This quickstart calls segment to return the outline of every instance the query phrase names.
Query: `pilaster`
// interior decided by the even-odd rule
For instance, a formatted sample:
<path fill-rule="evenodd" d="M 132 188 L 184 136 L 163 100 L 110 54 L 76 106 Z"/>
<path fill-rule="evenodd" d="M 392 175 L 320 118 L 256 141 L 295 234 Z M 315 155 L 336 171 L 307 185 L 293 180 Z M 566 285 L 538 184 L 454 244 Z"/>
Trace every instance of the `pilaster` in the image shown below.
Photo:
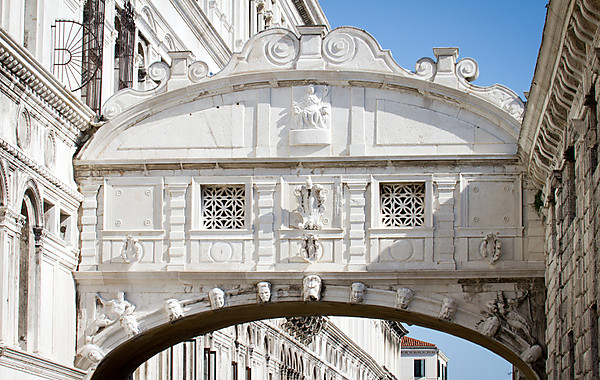
<path fill-rule="evenodd" d="M 0 302 L 0 344 L 13 344 L 16 340 L 17 325 L 14 311 L 18 309 L 18 287 L 15 281 L 16 275 L 18 278 L 18 265 L 16 251 L 25 218 L 15 211 L 8 207 L 0 207 L 0 250 L 2 253 L 0 256 L 0 294 L 6 295 Z"/>
<path fill-rule="evenodd" d="M 81 189 L 84 199 L 81 205 L 82 210 L 81 219 L 81 255 L 80 270 L 86 270 L 94 269 L 98 265 L 97 248 L 98 244 L 97 239 L 97 225 L 98 193 L 100 184 L 89 182 L 82 185 Z"/>
<path fill-rule="evenodd" d="M 275 247 L 274 224 L 275 220 L 274 215 L 274 196 L 277 183 L 273 181 L 260 181 L 253 184 L 257 194 L 257 216 L 258 224 L 256 241 L 257 257 L 257 270 L 273 270 L 275 263 Z"/>
<path fill-rule="evenodd" d="M 186 200 L 186 193 L 190 183 L 190 179 L 174 178 L 176 179 L 169 179 L 165 182 L 167 197 L 168 214 L 169 260 L 169 269 L 176 267 L 184 267 L 186 260 L 185 218 Z"/>
<path fill-rule="evenodd" d="M 458 180 L 453 176 L 447 177 L 435 177 L 434 182 L 437 189 L 437 199 L 439 204 L 439 208 L 435 214 L 434 221 L 435 232 L 434 235 L 434 260 L 439 263 L 448 263 L 455 264 L 454 254 L 455 252 L 455 246 L 454 242 L 455 234 L 454 226 L 455 222 L 455 201 L 454 194 Z"/>
<path fill-rule="evenodd" d="M 366 191 L 368 184 L 367 179 L 352 179 L 344 181 L 349 191 L 349 213 L 348 218 L 349 222 L 348 233 L 348 239 L 349 243 L 348 252 L 348 265 L 362 265 L 366 264 L 366 237 L 365 233 L 366 227 Z"/>

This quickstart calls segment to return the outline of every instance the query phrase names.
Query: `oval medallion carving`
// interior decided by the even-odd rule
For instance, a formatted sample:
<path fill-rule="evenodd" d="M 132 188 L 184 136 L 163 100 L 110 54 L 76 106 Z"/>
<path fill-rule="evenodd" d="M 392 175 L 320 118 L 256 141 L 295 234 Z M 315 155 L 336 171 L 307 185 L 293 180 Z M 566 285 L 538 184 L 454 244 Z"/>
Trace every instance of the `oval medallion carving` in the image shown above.
<path fill-rule="evenodd" d="M 231 259 L 233 250 L 231 246 L 227 243 L 223 242 L 216 242 L 218 243 L 213 243 L 209 251 L 209 255 L 212 261 L 217 262 L 227 262 Z"/>

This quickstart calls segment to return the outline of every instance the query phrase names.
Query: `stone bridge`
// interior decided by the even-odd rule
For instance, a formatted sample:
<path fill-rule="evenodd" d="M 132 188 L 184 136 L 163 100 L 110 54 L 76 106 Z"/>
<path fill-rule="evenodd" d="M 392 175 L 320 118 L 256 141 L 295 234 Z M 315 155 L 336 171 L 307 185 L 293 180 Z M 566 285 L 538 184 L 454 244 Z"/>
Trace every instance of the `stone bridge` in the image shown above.
<path fill-rule="evenodd" d="M 459 336 L 489 349 L 513 363 L 526 379 L 545 378 L 544 258 L 541 220 L 534 206 L 535 195 L 517 155 L 517 143 L 524 106 L 517 95 L 501 85 L 479 87 L 471 83 L 478 75 L 477 63 L 468 57 L 457 61 L 458 48 L 434 48 L 435 59 L 422 58 L 413 72 L 402 68 L 364 30 L 341 27 L 325 35 L 322 26 L 300 27 L 300 37 L 285 29 L 271 29 L 254 36 L 220 73 L 212 75 L 203 62 L 193 62 L 188 52 L 171 53 L 172 64 L 154 63 L 148 73 L 158 84 L 153 91 L 123 90 L 107 101 L 102 112 L 108 121 L 89 134 L 75 161 L 76 177 L 84 198 L 81 217 L 81 261 L 75 276 L 79 291 L 78 366 L 89 369 L 92 379 L 123 378 L 155 353 L 191 337 L 237 323 L 273 317 L 309 315 L 361 316 L 413 323 Z"/>

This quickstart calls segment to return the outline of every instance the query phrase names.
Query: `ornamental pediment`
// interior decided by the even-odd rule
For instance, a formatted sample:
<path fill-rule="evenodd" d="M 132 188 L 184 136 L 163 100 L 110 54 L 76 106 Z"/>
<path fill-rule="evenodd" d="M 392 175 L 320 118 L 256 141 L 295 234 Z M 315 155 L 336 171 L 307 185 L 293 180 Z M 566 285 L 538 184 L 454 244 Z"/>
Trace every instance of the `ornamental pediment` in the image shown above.
<path fill-rule="evenodd" d="M 330 157 L 353 156 L 392 157 L 400 155 L 418 156 L 515 155 L 524 104 L 515 93 L 500 85 L 479 88 L 471 83 L 478 75 L 478 64 L 471 58 L 458 59 L 458 48 L 434 48 L 435 59 L 425 58 L 418 61 L 414 71 L 405 70 L 393 60 L 389 51 L 383 50 L 372 36 L 362 30 L 349 27 L 338 28 L 326 35 L 322 26 L 300 27 L 300 37 L 285 29 L 270 29 L 255 35 L 221 72 L 211 76 L 205 63 L 191 60 L 189 52 L 171 52 L 172 63 L 157 62 L 150 67 L 149 76 L 159 84 L 155 89 L 143 92 L 127 88 L 111 97 L 103 107 L 103 115 L 109 121 L 97 131 L 80 153 L 79 160 L 112 159 L 145 160 L 214 159 L 260 157 Z"/>

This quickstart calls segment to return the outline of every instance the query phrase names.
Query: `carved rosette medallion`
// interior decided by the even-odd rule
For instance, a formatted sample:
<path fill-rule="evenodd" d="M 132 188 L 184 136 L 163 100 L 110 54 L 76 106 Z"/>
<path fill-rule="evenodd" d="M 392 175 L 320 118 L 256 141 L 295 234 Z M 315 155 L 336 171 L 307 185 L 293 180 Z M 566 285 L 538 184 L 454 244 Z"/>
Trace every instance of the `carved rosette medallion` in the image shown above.
<path fill-rule="evenodd" d="M 306 184 L 300 186 L 295 189 L 294 193 L 297 198 L 299 205 L 296 211 L 299 213 L 302 219 L 298 225 L 298 228 L 305 230 L 320 230 L 322 227 L 322 223 L 321 219 L 325 210 L 325 199 L 324 190 L 321 185 L 314 185 L 311 178 L 308 176 Z"/>
<path fill-rule="evenodd" d="M 482 259 L 486 260 L 492 264 L 496 262 L 500 258 L 501 252 L 501 243 L 497 235 L 493 233 L 489 233 L 485 237 L 480 244 L 479 249 L 480 254 Z"/>
<path fill-rule="evenodd" d="M 130 235 L 127 235 L 123 244 L 121 251 L 121 257 L 126 263 L 131 264 L 135 263 L 140 261 L 143 255 L 143 248 L 137 239 Z"/>

